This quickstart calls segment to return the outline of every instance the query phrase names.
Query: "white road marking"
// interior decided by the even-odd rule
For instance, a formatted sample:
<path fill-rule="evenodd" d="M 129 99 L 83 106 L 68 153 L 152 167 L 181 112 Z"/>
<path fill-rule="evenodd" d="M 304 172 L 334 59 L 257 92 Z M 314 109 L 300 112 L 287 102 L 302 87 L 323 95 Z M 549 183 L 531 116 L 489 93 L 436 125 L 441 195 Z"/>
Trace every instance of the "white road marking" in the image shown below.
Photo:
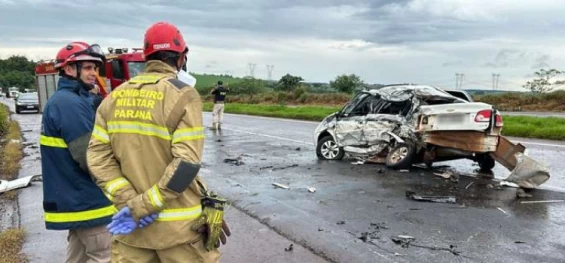
<path fill-rule="evenodd" d="M 262 136 L 264 137 L 276 139 L 288 141 L 313 146 L 315 144 L 304 141 L 295 140 L 287 138 L 276 136 L 266 134 L 251 132 L 234 129 L 230 128 L 226 128 L 222 127 L 222 129 L 242 133 L 253 135 Z"/>

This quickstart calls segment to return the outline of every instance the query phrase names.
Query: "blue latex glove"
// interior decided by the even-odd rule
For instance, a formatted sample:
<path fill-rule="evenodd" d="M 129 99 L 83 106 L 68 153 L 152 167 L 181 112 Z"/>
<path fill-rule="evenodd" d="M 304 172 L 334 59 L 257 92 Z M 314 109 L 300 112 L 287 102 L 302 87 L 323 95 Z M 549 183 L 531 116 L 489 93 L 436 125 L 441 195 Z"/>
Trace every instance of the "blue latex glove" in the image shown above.
<path fill-rule="evenodd" d="M 139 228 L 142 228 L 152 223 L 157 219 L 158 215 L 159 214 L 155 213 L 150 215 L 149 215 L 140 219 L 140 221 L 138 225 Z"/>
<path fill-rule="evenodd" d="M 137 224 L 131 214 L 130 208 L 126 206 L 117 213 L 112 217 L 112 221 L 107 227 L 110 233 L 114 235 L 126 235 L 131 233 L 137 228 Z"/>

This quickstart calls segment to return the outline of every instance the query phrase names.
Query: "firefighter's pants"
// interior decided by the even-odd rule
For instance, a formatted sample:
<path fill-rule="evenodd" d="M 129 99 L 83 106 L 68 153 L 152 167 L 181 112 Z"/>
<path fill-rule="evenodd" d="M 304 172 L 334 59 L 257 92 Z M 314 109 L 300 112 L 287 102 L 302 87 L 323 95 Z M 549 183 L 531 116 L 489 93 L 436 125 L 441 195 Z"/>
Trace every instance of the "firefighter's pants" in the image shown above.
<path fill-rule="evenodd" d="M 220 258 L 220 250 L 206 251 L 202 240 L 178 245 L 171 248 L 160 250 L 153 250 L 133 247 L 114 240 L 112 243 L 112 263 L 182 263 L 194 262 L 207 263 L 218 263 Z"/>
<path fill-rule="evenodd" d="M 67 258 L 66 263 L 109 263 L 111 255 L 110 245 L 111 243 L 111 235 L 106 228 L 106 226 L 101 226 L 85 229 L 70 230 L 68 236 Z"/>
<path fill-rule="evenodd" d="M 217 123 L 222 123 L 224 112 L 224 104 L 222 103 L 215 103 L 213 109 L 213 120 L 214 124 Z"/>

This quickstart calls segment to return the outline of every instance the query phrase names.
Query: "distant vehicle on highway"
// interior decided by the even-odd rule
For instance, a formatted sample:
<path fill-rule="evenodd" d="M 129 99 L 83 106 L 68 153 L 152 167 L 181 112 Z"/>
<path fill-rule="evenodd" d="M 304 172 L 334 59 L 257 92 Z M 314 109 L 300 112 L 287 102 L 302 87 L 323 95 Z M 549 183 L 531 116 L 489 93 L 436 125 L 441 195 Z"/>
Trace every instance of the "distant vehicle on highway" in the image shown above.
<path fill-rule="evenodd" d="M 40 111 L 39 100 L 37 92 L 33 92 L 35 93 L 23 93 L 19 94 L 15 100 L 15 110 L 17 114 L 19 114 L 23 111 L 34 111 L 38 112 Z"/>

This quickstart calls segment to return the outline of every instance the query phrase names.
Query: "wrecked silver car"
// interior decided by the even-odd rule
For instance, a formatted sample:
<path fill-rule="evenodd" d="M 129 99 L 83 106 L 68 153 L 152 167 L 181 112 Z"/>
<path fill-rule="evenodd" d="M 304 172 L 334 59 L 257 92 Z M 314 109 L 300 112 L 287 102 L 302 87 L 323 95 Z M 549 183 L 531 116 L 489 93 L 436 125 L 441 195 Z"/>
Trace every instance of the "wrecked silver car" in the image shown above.
<path fill-rule="evenodd" d="M 384 163 L 391 168 L 404 169 L 416 163 L 425 163 L 429 168 L 435 162 L 466 158 L 476 161 L 482 169 L 491 170 L 495 164 L 495 153 L 498 148 L 503 121 L 500 113 L 489 104 L 469 101 L 432 86 L 420 85 L 393 85 L 360 92 L 339 111 L 325 118 L 317 127 L 314 135 L 317 155 L 320 160 L 340 160 L 347 154 L 362 160 Z M 517 147 L 510 147 L 510 157 L 514 158 L 514 154 L 524 150 Z"/>

